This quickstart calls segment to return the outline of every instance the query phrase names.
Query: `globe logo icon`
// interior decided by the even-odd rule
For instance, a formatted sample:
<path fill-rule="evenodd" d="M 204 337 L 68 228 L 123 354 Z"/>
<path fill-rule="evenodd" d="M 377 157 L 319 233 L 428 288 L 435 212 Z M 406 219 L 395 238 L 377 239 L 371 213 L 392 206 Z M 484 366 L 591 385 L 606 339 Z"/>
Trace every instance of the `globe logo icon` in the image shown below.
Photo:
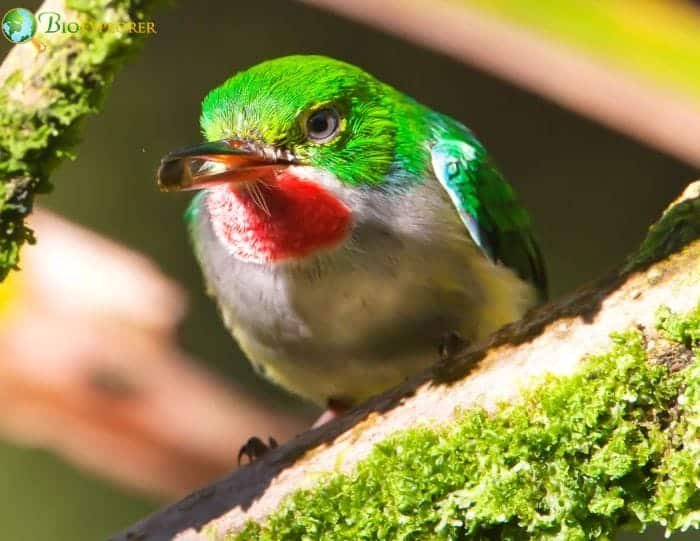
<path fill-rule="evenodd" d="M 3 35 L 11 42 L 15 44 L 23 43 L 33 38 L 37 30 L 36 22 L 33 14 L 29 10 L 22 8 L 14 8 L 7 11 L 3 17 L 0 28 Z"/>

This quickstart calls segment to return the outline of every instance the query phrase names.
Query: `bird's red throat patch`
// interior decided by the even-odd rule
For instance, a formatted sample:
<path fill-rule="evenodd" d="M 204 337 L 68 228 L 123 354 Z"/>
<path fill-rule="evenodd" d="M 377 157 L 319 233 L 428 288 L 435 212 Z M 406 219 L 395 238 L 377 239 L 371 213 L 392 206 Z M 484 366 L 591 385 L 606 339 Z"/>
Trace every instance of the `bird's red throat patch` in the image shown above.
<path fill-rule="evenodd" d="M 258 197 L 248 188 L 232 185 L 222 186 L 212 189 L 206 201 L 214 230 L 219 239 L 227 245 L 233 255 L 245 261 L 260 263 L 269 263 L 287 259 L 301 258 L 321 249 L 331 248 L 339 243 L 347 236 L 350 225 L 350 210 L 339 200 L 318 184 L 283 171 L 276 176 L 257 185 Z"/>

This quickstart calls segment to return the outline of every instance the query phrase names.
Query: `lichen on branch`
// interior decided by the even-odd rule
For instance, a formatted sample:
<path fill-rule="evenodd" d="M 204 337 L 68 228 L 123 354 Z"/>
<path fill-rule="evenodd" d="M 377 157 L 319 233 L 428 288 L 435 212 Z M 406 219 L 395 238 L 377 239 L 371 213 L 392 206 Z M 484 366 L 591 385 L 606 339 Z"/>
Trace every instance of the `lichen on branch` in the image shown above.
<path fill-rule="evenodd" d="M 142 41 L 141 35 L 128 33 L 86 31 L 77 33 L 55 33 L 45 37 L 46 50 L 40 53 L 29 43 L 16 45 L 0 66 L 0 281 L 12 270 L 18 267 L 20 249 L 23 243 L 33 241 L 33 234 L 23 221 L 31 211 L 34 194 L 50 190 L 49 174 L 62 160 L 73 157 L 82 121 L 87 115 L 98 111 L 115 74 L 128 55 L 136 50 Z M 156 2 L 151 0 L 47 0 L 39 10 L 63 13 L 64 20 L 124 22 L 144 20 Z"/>

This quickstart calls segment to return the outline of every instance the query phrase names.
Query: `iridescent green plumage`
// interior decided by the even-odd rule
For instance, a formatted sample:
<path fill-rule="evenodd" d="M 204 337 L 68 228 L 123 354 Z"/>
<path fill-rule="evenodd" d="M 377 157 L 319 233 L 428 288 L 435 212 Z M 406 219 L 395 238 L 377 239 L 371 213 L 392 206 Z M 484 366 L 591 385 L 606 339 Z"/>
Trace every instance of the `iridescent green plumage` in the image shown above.
<path fill-rule="evenodd" d="M 503 178 L 482 145 L 464 126 L 442 115 L 436 115 L 436 129 L 435 142 L 431 147 L 433 173 L 443 185 L 464 222 L 473 240 L 490 259 L 514 269 L 521 278 L 533 284 L 537 289 L 542 300 L 547 297 L 547 279 L 541 255 L 533 236 L 530 216 L 519 203 L 513 189 Z"/>
<path fill-rule="evenodd" d="M 353 184 L 379 184 L 385 182 L 392 167 L 399 167 L 416 177 L 423 173 L 428 150 L 423 146 L 429 131 L 428 118 L 423 114 L 417 114 L 422 108 L 400 93 L 355 66 L 322 56 L 290 56 L 262 63 L 236 75 L 208 94 L 203 103 L 201 121 L 203 132 L 208 140 L 220 139 L 233 134 L 243 138 L 253 138 L 292 150 L 299 159 L 330 171 L 343 181 Z M 304 131 L 304 122 L 310 112 L 330 103 L 337 108 L 344 123 L 339 137 L 324 146 L 307 142 Z"/>

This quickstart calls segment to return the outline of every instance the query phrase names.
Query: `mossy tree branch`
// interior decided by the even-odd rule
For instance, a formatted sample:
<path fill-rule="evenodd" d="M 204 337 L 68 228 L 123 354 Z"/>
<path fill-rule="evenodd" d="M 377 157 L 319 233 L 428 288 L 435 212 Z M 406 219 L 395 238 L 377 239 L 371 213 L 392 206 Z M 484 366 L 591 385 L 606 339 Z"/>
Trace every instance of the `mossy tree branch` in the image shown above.
<path fill-rule="evenodd" d="M 17 45 L 9 53 L 0 67 L 0 282 L 12 268 L 18 267 L 20 249 L 23 243 L 34 240 L 31 231 L 23 221 L 31 211 L 34 193 L 49 191 L 49 173 L 64 159 L 72 158 L 82 121 L 87 115 L 98 111 L 115 74 L 129 54 L 135 51 L 142 41 L 140 34 L 86 31 L 77 33 L 54 33 L 42 37 L 48 47 L 41 53 L 29 43 Z M 46 0 L 38 10 L 62 13 L 62 20 L 84 22 L 89 19 L 99 22 L 122 23 L 144 20 L 155 2 L 151 0 Z"/>
<path fill-rule="evenodd" d="M 640 250 L 617 272 L 569 296 L 531 312 L 523 321 L 507 326 L 483 343 L 477 344 L 361 406 L 341 418 L 302 435 L 250 465 L 150 517 L 114 538 L 118 540 L 351 539 L 491 539 L 609 539 L 618 528 L 662 524 L 672 531 L 700 526 L 700 182 L 696 181 L 651 229 Z"/>

